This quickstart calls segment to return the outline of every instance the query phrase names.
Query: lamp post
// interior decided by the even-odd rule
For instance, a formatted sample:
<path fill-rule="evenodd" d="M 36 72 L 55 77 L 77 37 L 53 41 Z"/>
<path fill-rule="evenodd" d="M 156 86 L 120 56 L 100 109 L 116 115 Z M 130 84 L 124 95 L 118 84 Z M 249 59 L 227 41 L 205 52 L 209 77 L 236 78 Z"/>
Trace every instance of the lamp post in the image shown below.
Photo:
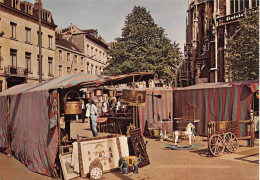
<path fill-rule="evenodd" d="M 39 32 L 38 36 L 39 48 L 39 83 L 42 83 L 42 50 L 41 52 L 42 46 L 42 40 L 41 25 L 41 5 L 42 7 L 41 2 L 41 0 L 39 0 Z"/>

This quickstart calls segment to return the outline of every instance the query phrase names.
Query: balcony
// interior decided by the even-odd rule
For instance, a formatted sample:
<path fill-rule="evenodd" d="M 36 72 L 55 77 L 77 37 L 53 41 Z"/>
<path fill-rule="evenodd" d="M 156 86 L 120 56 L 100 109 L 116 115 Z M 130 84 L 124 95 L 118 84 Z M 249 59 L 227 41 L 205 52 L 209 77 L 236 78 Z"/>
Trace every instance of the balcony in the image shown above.
<path fill-rule="evenodd" d="M 28 69 L 26 68 L 20 67 L 6 66 L 8 67 L 4 67 L 4 74 L 7 75 L 12 76 L 27 77 L 28 75 Z"/>

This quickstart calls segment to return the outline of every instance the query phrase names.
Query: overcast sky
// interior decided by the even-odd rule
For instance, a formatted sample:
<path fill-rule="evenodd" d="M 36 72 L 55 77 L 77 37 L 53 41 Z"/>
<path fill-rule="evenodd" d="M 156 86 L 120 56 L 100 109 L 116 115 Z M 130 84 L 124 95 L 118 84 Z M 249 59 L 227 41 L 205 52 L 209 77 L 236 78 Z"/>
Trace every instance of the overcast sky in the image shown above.
<path fill-rule="evenodd" d="M 112 42 L 117 37 L 121 37 L 122 29 L 124 25 L 125 16 L 132 12 L 132 10 L 135 5 L 139 5 L 145 7 L 151 14 L 154 19 L 156 24 L 165 29 L 168 38 L 178 43 L 183 53 L 183 48 L 185 41 L 185 36 L 186 13 L 188 6 L 188 0 L 42 0 L 43 8 L 51 12 L 53 16 L 55 24 L 63 28 L 68 27 L 71 23 L 77 26 L 81 29 L 97 29 L 99 34 L 108 42 Z M 35 0 L 25 0 L 33 3 Z"/>

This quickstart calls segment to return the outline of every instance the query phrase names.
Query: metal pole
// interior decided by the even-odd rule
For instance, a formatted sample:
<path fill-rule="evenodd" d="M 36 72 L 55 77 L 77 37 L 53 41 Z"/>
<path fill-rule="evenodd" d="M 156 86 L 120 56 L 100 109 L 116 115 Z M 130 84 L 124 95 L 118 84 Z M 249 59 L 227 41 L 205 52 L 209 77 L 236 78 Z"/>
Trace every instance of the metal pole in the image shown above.
<path fill-rule="evenodd" d="M 133 124 L 135 128 L 135 106 L 133 106 Z M 133 89 L 132 96 L 134 93 L 135 87 L 134 74 L 133 76 Z"/>
<path fill-rule="evenodd" d="M 58 141 L 59 150 L 59 154 L 61 154 L 61 136 L 60 132 L 61 134 L 60 127 L 60 92 L 58 89 L 57 96 L 57 102 L 58 108 L 57 106 L 58 112 L 58 140 L 59 142 Z"/>
<path fill-rule="evenodd" d="M 213 2 L 215 2 L 214 6 L 215 4 L 214 8 L 215 14 L 214 12 L 215 16 L 215 23 L 214 21 L 215 25 L 215 82 L 219 81 L 218 80 L 218 76 L 217 78 L 218 74 L 218 69 L 217 71 L 218 67 L 218 45 L 217 30 L 217 10 L 216 3 L 217 5 L 216 1 Z"/>
<path fill-rule="evenodd" d="M 8 133 L 7 131 L 8 137 L 8 152 L 7 156 L 10 157 L 11 157 L 11 129 L 10 114 L 10 95 L 8 95 L 7 98 L 7 129 Z"/>
<path fill-rule="evenodd" d="M 39 48 L 39 83 L 42 83 L 42 50 L 41 52 L 42 46 L 42 39 L 41 24 L 41 9 L 42 3 L 41 5 L 41 0 L 39 0 L 39 32 L 38 36 Z"/>

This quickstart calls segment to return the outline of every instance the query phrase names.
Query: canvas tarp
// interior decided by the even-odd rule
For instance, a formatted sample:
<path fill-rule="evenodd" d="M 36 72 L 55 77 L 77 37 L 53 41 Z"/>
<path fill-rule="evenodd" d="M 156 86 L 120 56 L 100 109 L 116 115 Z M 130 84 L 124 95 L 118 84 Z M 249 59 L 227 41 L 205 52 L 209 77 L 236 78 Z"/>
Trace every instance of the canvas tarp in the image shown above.
<path fill-rule="evenodd" d="M 259 80 L 253 80 L 251 81 L 246 81 L 226 83 L 208 83 L 196 85 L 184 88 L 179 88 L 174 90 L 174 117 L 180 117 L 182 114 L 182 109 L 188 102 L 195 105 L 199 107 L 199 116 L 200 122 L 196 124 L 196 130 L 199 135 L 207 135 L 207 125 L 209 121 L 233 121 L 246 120 L 250 119 L 250 114 L 252 97 L 252 93 L 259 89 Z M 245 124 L 241 124 L 238 128 L 238 136 L 242 137 L 246 135 L 247 131 L 247 128 Z"/>
<path fill-rule="evenodd" d="M 169 119 L 169 115 L 170 113 L 172 118 L 173 116 L 173 93 L 172 89 L 168 88 L 155 88 L 153 89 L 146 89 L 146 99 L 145 106 L 143 107 L 139 107 L 138 106 L 140 127 L 142 131 L 144 134 L 145 126 L 149 126 L 149 120 L 151 121 L 153 118 L 162 120 L 165 119 Z M 159 126 L 162 130 L 162 132 L 172 132 L 173 130 L 173 121 L 163 121 L 162 123 L 158 123 Z"/>

